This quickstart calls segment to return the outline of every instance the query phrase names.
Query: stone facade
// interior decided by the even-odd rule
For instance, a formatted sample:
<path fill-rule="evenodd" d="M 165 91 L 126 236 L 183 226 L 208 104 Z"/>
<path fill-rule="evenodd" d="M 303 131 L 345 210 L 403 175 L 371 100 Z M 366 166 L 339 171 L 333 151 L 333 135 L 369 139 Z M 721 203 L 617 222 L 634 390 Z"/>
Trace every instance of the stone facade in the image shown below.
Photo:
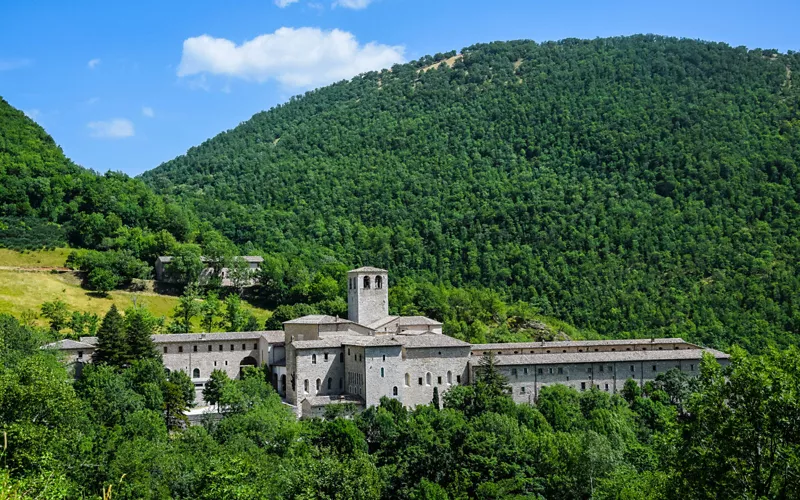
<path fill-rule="evenodd" d="M 562 383 L 581 391 L 595 388 L 612 393 L 620 392 L 629 377 L 642 384 L 673 368 L 696 376 L 703 353 L 709 353 L 722 364 L 729 362 L 727 354 L 673 338 L 653 339 L 528 342 L 501 344 L 470 344 L 442 334 L 441 323 L 426 317 L 388 316 L 388 273 L 381 269 L 366 267 L 348 272 L 348 319 L 322 315 L 312 315 L 285 322 L 283 331 L 158 335 L 153 338 L 167 370 L 184 370 L 195 382 L 197 402 L 202 403 L 202 389 L 213 369 L 222 369 L 232 378 L 238 377 L 243 367 L 267 365 L 275 389 L 300 417 L 321 416 L 329 404 L 351 404 L 358 408 L 379 404 L 381 397 L 395 398 L 408 408 L 431 403 L 434 389 L 438 388 L 440 399 L 452 387 L 473 382 L 480 369 L 483 356 L 491 354 L 500 371 L 508 380 L 514 400 L 520 403 L 534 403 L 543 386 Z M 65 340 L 44 347 L 60 349 L 77 369 L 90 360 L 97 338 L 85 337 L 79 341 Z"/>

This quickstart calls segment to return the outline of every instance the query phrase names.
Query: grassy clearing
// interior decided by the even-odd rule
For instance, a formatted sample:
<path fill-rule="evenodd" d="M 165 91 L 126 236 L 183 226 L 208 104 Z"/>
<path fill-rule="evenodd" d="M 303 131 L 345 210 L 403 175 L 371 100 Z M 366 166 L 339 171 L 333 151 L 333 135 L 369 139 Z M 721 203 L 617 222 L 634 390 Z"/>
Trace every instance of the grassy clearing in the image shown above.
<path fill-rule="evenodd" d="M 52 250 L 40 250 L 19 252 L 14 250 L 4 249 L 0 248 L 0 266 L 29 268 L 42 267 L 63 267 L 67 257 L 72 250 L 68 248 L 60 248 Z"/>
<path fill-rule="evenodd" d="M 124 291 L 112 291 L 108 297 L 98 297 L 81 288 L 79 279 L 72 273 L 23 272 L 19 271 L 0 270 L 0 313 L 9 313 L 18 317 L 26 310 L 35 311 L 38 315 L 42 303 L 60 298 L 69 305 L 71 310 L 88 311 L 103 316 L 113 303 L 123 310 L 136 303 L 146 307 L 157 316 L 165 316 L 170 319 L 174 309 L 178 302 L 178 297 L 157 294 L 152 292 L 133 293 Z M 271 315 L 270 311 L 257 308 L 245 303 L 245 308 L 253 312 L 262 323 Z M 47 324 L 46 320 L 39 318 L 38 323 L 43 326 Z"/>

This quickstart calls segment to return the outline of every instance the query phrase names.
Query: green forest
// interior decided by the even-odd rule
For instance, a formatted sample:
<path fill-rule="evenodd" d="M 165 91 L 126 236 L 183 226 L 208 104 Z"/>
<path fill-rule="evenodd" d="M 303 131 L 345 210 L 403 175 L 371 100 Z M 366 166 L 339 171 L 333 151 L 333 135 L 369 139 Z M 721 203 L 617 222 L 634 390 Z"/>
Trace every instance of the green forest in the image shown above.
<path fill-rule="evenodd" d="M 456 387 L 412 411 L 385 397 L 380 405 L 350 416 L 346 406 L 334 406 L 322 419 L 298 420 L 271 387 L 263 370 L 249 367 L 241 379 L 228 380 L 221 371 L 213 374 L 203 394 L 220 405 L 222 417 L 184 428 L 183 423 L 194 389 L 189 376 L 179 370 L 166 375 L 149 337 L 156 320 L 145 310 L 133 308 L 123 315 L 113 308 L 102 320 L 97 358 L 74 383 L 55 353 L 39 347 L 52 338 L 49 331 L 24 326 L 8 315 L 0 315 L 0 499 L 7 500 L 27 498 L 64 499 L 381 499 L 625 499 L 800 498 L 800 419 L 800 352 L 795 348 L 753 356 L 735 348 L 730 366 L 722 369 L 711 356 L 703 360 L 697 380 L 673 369 L 641 387 L 630 379 L 621 394 L 611 395 L 598 389 L 582 392 L 558 384 L 543 388 L 535 405 L 514 403 L 492 358 L 484 358 L 476 384 Z"/>
<path fill-rule="evenodd" d="M 307 93 L 261 114 L 141 176 L 157 192 L 179 199 L 236 244 L 312 263 L 326 258 L 387 268 L 393 277 L 497 290 L 509 299 L 534 303 L 542 313 L 606 336 L 681 336 L 711 346 L 726 347 L 736 343 L 756 352 L 771 344 L 788 345 L 800 341 L 800 274 L 797 267 L 800 196 L 800 85 L 793 83 L 791 69 L 800 66 L 800 55 L 657 36 L 543 42 L 519 41 L 474 45 L 456 53 L 439 54 Z"/>

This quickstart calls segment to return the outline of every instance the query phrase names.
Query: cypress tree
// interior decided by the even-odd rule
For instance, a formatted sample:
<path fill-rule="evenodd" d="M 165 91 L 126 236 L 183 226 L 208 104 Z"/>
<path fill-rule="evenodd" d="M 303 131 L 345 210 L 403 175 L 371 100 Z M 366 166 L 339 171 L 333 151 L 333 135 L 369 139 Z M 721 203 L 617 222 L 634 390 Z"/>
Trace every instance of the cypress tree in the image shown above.
<path fill-rule="evenodd" d="M 433 391 L 432 404 L 436 410 L 440 410 L 440 403 L 439 396 L 438 387 L 434 387 Z"/>
<path fill-rule="evenodd" d="M 92 357 L 94 363 L 102 364 L 106 364 L 117 367 L 121 367 L 126 356 L 127 352 L 127 344 L 125 336 L 125 324 L 122 316 L 115 305 L 113 304 L 105 316 L 97 333 L 98 339 L 96 347 Z"/>

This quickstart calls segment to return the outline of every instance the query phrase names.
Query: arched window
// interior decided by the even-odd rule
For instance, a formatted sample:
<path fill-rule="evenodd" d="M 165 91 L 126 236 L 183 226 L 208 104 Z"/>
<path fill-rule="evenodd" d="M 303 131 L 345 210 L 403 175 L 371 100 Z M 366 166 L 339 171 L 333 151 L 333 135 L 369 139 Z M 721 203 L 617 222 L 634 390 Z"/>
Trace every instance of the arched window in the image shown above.
<path fill-rule="evenodd" d="M 193 371 L 193 378 L 199 378 L 200 376 L 200 372 L 199 368 L 194 368 Z"/>
<path fill-rule="evenodd" d="M 370 289 L 370 277 L 368 276 L 364 276 L 363 281 L 363 288 L 366 289 Z"/>
<path fill-rule="evenodd" d="M 316 391 L 319 391 L 321 387 L 321 379 L 316 379 Z"/>
<path fill-rule="evenodd" d="M 398 388 L 399 387 L 395 386 L 393 388 L 393 396 L 398 396 Z"/>
<path fill-rule="evenodd" d="M 312 354 L 312 364 L 316 364 L 317 360 L 316 354 Z"/>
<path fill-rule="evenodd" d="M 304 392 L 307 393 L 308 393 L 309 389 L 309 381 L 310 380 L 306 379 L 304 381 Z"/>
<path fill-rule="evenodd" d="M 405 385 L 406 387 L 410 386 L 410 375 L 411 374 L 407 373 L 405 375 Z"/>
<path fill-rule="evenodd" d="M 376 289 L 380 289 L 382 288 L 383 280 L 382 276 L 376 276 L 375 281 L 375 285 Z"/>
<path fill-rule="evenodd" d="M 447 383 L 448 385 L 452 384 L 452 373 L 453 372 L 449 371 L 447 373 Z"/>
<path fill-rule="evenodd" d="M 429 371 L 426 375 L 426 385 L 430 386 L 431 384 L 431 374 Z"/>
<path fill-rule="evenodd" d="M 383 378 L 385 376 L 385 372 L 383 367 L 381 367 L 380 372 L 380 376 Z"/>

